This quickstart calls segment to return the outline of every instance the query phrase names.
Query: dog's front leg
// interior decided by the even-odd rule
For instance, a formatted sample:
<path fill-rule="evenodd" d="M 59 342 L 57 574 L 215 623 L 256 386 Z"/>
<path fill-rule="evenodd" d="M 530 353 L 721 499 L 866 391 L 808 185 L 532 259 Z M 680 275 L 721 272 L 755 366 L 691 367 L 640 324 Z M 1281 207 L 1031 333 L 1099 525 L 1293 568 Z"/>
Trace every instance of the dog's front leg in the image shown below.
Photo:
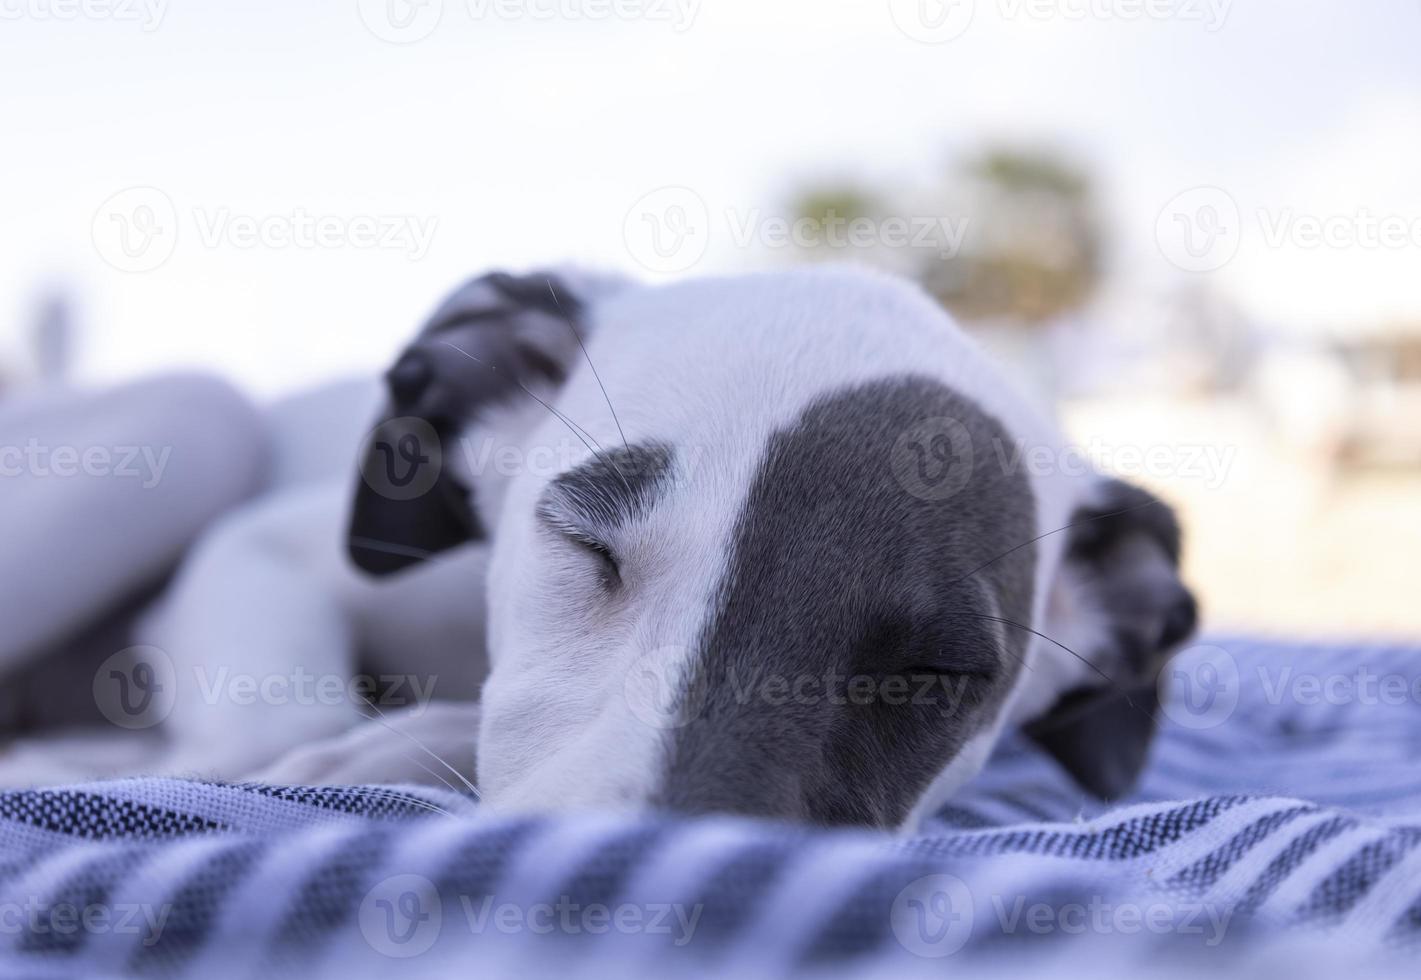
<path fill-rule="evenodd" d="M 471 793 L 475 770 L 480 707 L 475 703 L 437 702 L 389 712 L 377 719 L 365 722 L 342 734 L 297 748 L 270 765 L 246 776 L 264 783 L 314 785 L 400 784 L 438 786 Z"/>
<path fill-rule="evenodd" d="M 335 489 L 319 488 L 292 494 L 233 515 L 211 531 L 189 557 L 161 607 L 138 630 L 137 640 L 160 664 L 145 675 L 171 685 L 154 720 L 161 725 L 168 751 L 154 763 L 153 772 L 235 778 L 267 764 L 291 748 L 337 735 L 361 720 L 363 708 L 350 687 L 356 668 L 356 645 L 348 611 L 344 609 L 331 577 L 344 573 L 338 547 L 342 499 Z"/>

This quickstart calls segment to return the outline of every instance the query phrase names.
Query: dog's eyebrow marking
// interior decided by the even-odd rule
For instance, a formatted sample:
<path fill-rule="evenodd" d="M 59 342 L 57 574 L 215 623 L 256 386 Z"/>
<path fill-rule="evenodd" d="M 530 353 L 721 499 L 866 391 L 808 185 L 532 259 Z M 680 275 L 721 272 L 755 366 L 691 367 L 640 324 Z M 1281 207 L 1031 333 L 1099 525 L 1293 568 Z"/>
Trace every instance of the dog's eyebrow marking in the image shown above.
<path fill-rule="evenodd" d="M 664 443 L 647 442 L 600 451 L 574 468 L 550 481 L 538 505 L 538 515 L 558 528 L 575 524 L 610 530 L 646 515 L 671 480 L 675 456 L 673 449 Z"/>

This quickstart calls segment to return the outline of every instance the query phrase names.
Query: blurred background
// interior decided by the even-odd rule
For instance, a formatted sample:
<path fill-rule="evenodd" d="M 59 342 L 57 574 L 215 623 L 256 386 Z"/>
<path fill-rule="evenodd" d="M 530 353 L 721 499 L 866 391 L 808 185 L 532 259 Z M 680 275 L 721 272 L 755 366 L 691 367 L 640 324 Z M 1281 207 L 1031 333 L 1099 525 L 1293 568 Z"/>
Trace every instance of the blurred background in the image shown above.
<path fill-rule="evenodd" d="M 1421 3 L 1405 0 L 865 0 L 253 0 L 224 7 L 192 0 L 3 0 L 0 4 L 0 127 L 6 147 L 0 194 L 0 391 L 61 378 L 95 385 L 176 366 L 215 369 L 266 401 L 335 377 L 380 370 L 440 295 L 473 272 L 567 262 L 614 267 L 650 281 L 834 260 L 870 263 L 916 278 L 988 345 L 1002 352 L 1097 466 L 1156 488 L 1185 515 L 1189 572 L 1213 625 L 1316 635 L 1421 636 L 1416 567 L 1421 538 Z"/>

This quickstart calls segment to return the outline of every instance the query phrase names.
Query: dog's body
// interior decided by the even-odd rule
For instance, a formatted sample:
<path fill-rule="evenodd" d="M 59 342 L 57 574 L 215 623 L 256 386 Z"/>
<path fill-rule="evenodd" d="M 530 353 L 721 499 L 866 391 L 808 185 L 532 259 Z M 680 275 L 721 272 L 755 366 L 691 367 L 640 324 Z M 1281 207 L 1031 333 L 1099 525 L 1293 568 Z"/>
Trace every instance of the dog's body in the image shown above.
<path fill-rule="evenodd" d="M 333 560 L 339 538 L 333 489 L 258 515 L 191 559 L 150 641 L 173 654 L 202 648 L 208 669 L 289 671 L 292 656 L 314 673 L 356 673 L 358 651 L 376 671 L 483 683 L 478 703 L 359 726 L 356 704 L 248 709 L 177 703 L 168 724 L 187 764 L 232 777 L 262 766 L 283 745 L 308 744 L 263 773 L 270 779 L 413 780 L 448 775 L 429 754 L 478 751 L 477 780 L 488 804 L 508 808 L 664 806 L 689 812 L 727 811 L 830 823 L 902 826 L 931 811 L 980 768 L 1003 729 L 1034 722 L 1040 741 L 1093 790 L 1118 795 L 1135 776 L 1152 728 L 1148 696 L 1127 704 L 1113 687 L 1150 689 L 1162 655 L 1193 628 L 1193 602 L 1177 580 L 1178 529 L 1158 501 L 1100 476 L 1025 467 L 1032 449 L 1065 459 L 1061 434 L 1031 410 L 942 311 L 914 288 L 868 273 L 820 270 L 650 288 L 576 276 L 484 277 L 456 292 L 388 374 L 388 409 L 368 444 L 348 535 L 352 557 L 384 580 L 360 582 Z M 220 616 L 234 642 L 210 645 Z M 251 630 L 258 607 L 272 628 Z"/>

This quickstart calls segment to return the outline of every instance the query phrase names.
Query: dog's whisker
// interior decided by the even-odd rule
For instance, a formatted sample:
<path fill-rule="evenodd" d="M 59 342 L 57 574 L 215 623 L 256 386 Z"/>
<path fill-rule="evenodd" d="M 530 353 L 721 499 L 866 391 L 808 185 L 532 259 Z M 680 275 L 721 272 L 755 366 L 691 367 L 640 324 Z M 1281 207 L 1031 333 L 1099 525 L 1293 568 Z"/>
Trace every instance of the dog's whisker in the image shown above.
<path fill-rule="evenodd" d="M 583 444 L 590 452 L 605 455 L 603 448 L 597 440 L 553 406 L 537 395 L 515 378 L 514 382 L 522 391 L 541 405 L 568 428 Z M 498 371 L 497 366 L 483 360 L 448 341 L 439 342 L 492 371 Z M 611 465 L 630 493 L 633 491 L 617 465 L 614 461 Z M 620 422 L 618 426 L 620 433 Z"/>
<path fill-rule="evenodd" d="M 372 700 L 366 697 L 365 704 L 380 717 L 369 718 L 392 732 L 398 734 L 412 742 L 451 773 L 473 794 L 476 799 L 482 799 L 481 794 L 476 786 L 446 760 L 432 750 L 417 738 L 409 733 L 390 725 L 384 718 L 384 714 Z"/>
<path fill-rule="evenodd" d="M 451 791 L 456 794 L 460 794 L 461 790 L 453 784 L 448 781 L 444 776 L 425 765 L 417 758 L 410 754 L 402 752 L 401 755 L 405 760 L 424 771 Z M 366 715 L 367 720 L 375 720 L 372 716 Z"/>
<path fill-rule="evenodd" d="M 972 614 L 979 618 L 995 622 L 1022 630 L 1053 644 L 1079 660 L 1102 678 L 1117 692 L 1122 696 L 1130 707 L 1146 715 L 1158 724 L 1160 720 L 1153 712 L 1135 703 L 1126 688 L 1104 671 L 1096 664 L 1061 642 L 1033 628 L 1006 618 L 982 614 Z"/>
<path fill-rule="evenodd" d="M 548 277 L 547 284 L 550 295 L 577 342 L 600 388 L 618 431 L 625 450 L 629 450 L 627 440 L 616 412 L 613 406 L 606 388 L 591 358 L 580 332 L 572 319 L 563 308 L 554 286 L 552 279 Z"/>
<path fill-rule="evenodd" d="M 552 406 L 533 392 L 514 376 L 513 383 L 567 426 L 589 451 L 601 451 L 602 448 L 596 439 L 579 426 L 575 424 Z M 491 371 L 498 372 L 497 366 L 470 353 L 452 342 L 441 340 L 441 344 L 450 348 Z"/>
<path fill-rule="evenodd" d="M 1161 501 L 1152 499 L 1143 503 L 1113 511 L 1096 515 L 1076 521 L 1038 535 L 1007 550 L 970 570 L 947 585 L 959 584 L 989 566 L 1047 537 L 1090 523 L 1126 514 L 1151 506 L 1167 506 Z"/>

